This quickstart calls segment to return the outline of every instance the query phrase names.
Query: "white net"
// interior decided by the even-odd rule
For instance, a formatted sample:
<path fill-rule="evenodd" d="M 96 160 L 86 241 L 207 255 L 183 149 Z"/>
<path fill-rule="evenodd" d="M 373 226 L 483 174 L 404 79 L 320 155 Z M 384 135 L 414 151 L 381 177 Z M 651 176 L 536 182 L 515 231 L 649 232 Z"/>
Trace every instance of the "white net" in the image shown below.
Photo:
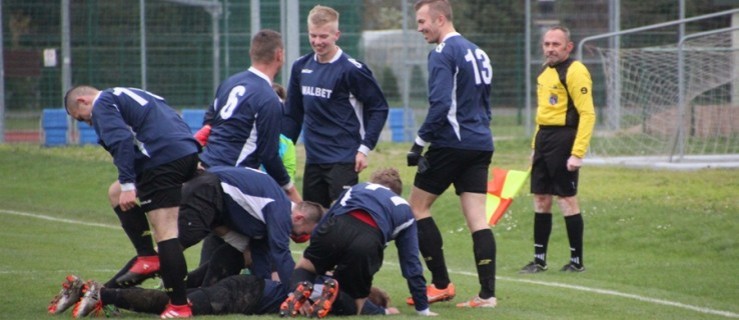
<path fill-rule="evenodd" d="M 606 78 L 608 106 L 602 115 L 603 127 L 598 129 L 591 145 L 591 153 L 598 157 L 637 156 L 652 156 L 663 161 L 678 162 L 690 156 L 739 154 L 739 31 L 729 31 L 686 40 L 682 47 L 682 64 L 678 45 L 622 49 L 597 48 L 603 63 Z M 683 90 L 680 89 L 679 65 L 683 66 Z"/>

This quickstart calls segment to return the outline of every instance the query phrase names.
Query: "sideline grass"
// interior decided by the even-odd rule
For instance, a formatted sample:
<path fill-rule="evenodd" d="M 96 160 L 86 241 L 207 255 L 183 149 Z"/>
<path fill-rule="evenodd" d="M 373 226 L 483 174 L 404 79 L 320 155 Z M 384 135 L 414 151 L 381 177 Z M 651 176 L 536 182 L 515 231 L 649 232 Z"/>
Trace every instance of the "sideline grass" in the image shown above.
<path fill-rule="evenodd" d="M 582 175 L 580 200 L 585 220 L 585 261 L 588 271 L 578 275 L 562 274 L 555 270 L 568 259 L 567 240 L 561 216 L 556 208 L 549 257 L 552 270 L 540 275 L 518 275 L 517 270 L 532 258 L 532 209 L 530 196 L 522 191 L 500 224 L 494 228 L 498 249 L 498 308 L 491 310 L 457 310 L 452 303 L 434 304 L 431 309 L 450 319 L 477 319 L 481 317 L 501 319 L 724 319 L 739 316 L 739 279 L 735 276 L 739 265 L 738 235 L 739 231 L 739 203 L 735 199 L 739 184 L 739 170 L 704 170 L 688 172 L 653 171 L 608 167 L 584 167 Z M 106 202 L 105 193 L 116 172 L 106 152 L 98 147 L 43 148 L 27 145 L 0 145 L 0 284 L 0 319 L 35 319 L 46 317 L 45 308 L 67 273 L 76 273 L 85 278 L 105 280 L 130 257 L 133 251 Z M 448 191 L 433 208 L 434 217 L 442 230 L 447 261 L 458 290 L 457 302 L 474 295 L 477 287 L 471 247 L 471 238 L 464 224 L 456 197 Z M 408 292 L 397 265 L 396 251 L 391 243 L 386 252 L 386 264 L 375 279 L 376 284 L 387 289 L 404 315 L 395 318 L 415 318 L 411 308 L 402 304 Z M 381 144 L 370 157 L 370 170 L 385 166 L 399 167 L 407 188 L 412 182 L 413 171 L 403 164 L 408 145 Z M 497 141 L 493 165 L 523 170 L 528 164 L 528 140 Z M 109 226 L 105 227 L 53 221 L 7 213 L 8 211 L 25 212 L 63 219 L 97 223 Z M 188 265 L 197 265 L 197 248 L 187 251 Z M 149 315 L 125 313 L 125 318 L 153 318 Z M 202 318 L 235 319 L 240 316 Z"/>

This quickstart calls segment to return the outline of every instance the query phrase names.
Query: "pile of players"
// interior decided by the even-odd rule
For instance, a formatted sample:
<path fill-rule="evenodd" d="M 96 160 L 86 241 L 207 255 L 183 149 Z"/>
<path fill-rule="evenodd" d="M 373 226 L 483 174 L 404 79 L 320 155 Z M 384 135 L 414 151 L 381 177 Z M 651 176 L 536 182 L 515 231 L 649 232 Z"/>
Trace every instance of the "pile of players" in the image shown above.
<path fill-rule="evenodd" d="M 369 152 L 374 148 L 388 116 L 388 105 L 369 67 L 345 54 L 336 44 L 340 36 L 338 11 L 318 5 L 309 12 L 307 23 L 312 52 L 294 61 L 286 93 L 272 81 L 285 61 L 281 34 L 263 29 L 253 36 L 250 48 L 251 68 L 222 81 L 206 114 L 203 128 L 194 135 L 164 99 L 145 90 L 119 87 L 101 90 L 85 85 L 74 87 L 65 94 L 65 106 L 70 116 L 93 126 L 103 147 L 111 153 L 119 175 L 108 191 L 109 201 L 138 254 L 105 284 L 69 275 L 47 309 L 54 315 L 73 307 L 72 316 L 102 315 L 120 309 L 159 314 L 161 318 L 186 318 L 195 315 L 226 314 L 278 314 L 282 316 L 381 315 L 398 313 L 383 290 L 372 286 L 372 279 L 382 266 L 385 245 L 393 240 L 411 296 L 406 301 L 419 315 L 434 316 L 429 304 L 454 298 L 456 293 L 445 264 L 441 234 L 429 211 L 434 201 L 453 184 L 471 235 L 480 289 L 477 295 L 456 305 L 462 308 L 495 308 L 496 243 L 485 217 L 487 178 L 494 150 L 490 122 L 491 61 L 485 52 L 455 31 L 448 0 L 420 0 L 415 3 L 417 27 L 428 43 L 439 44 L 428 56 L 429 82 L 429 110 L 407 157 L 408 166 L 419 166 L 407 202 L 402 196 L 402 182 L 396 169 L 375 170 L 368 182 L 359 183 L 359 174 L 368 167 Z M 547 270 L 545 256 L 551 221 L 551 195 L 559 196 L 566 212 L 573 256 L 563 271 L 582 272 L 582 222 L 575 197 L 578 170 L 588 143 L 594 117 L 588 83 L 579 81 L 584 66 L 567 58 L 572 46 L 566 28 L 551 28 L 542 39 L 547 65 L 542 75 L 554 80 L 563 62 L 568 76 L 562 92 L 540 94 L 552 108 L 539 108 L 534 143 L 532 186 L 537 210 L 535 230 L 536 259 L 521 271 L 528 274 Z M 295 165 L 294 144 L 302 133 L 306 153 L 302 198 L 293 184 Z M 183 251 L 205 239 L 199 267 L 188 273 Z M 296 264 L 290 254 L 290 241 L 311 241 Z M 159 274 L 163 289 L 144 289 L 136 286 Z M 419 251 L 433 278 L 426 286 Z M 579 121 L 571 118 L 568 100 L 572 98 Z M 559 163 L 568 170 L 553 169 Z"/>

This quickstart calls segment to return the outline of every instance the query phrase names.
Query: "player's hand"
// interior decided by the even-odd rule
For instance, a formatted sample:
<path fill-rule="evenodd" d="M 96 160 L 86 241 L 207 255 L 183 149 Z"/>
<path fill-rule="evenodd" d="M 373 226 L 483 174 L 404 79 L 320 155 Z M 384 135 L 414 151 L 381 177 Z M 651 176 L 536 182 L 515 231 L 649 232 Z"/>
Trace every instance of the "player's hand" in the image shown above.
<path fill-rule="evenodd" d="M 249 246 L 247 246 L 245 250 L 242 253 L 242 254 L 244 261 L 244 268 L 250 268 L 252 265 L 253 261 L 251 253 L 251 250 Z"/>
<path fill-rule="evenodd" d="M 133 190 L 125 191 L 121 191 L 119 198 L 119 204 L 120 208 L 124 211 L 127 211 L 133 208 L 136 204 L 136 191 L 135 189 Z"/>
<path fill-rule="evenodd" d="M 285 190 L 285 191 L 287 195 L 290 200 L 291 201 L 295 203 L 299 203 L 303 201 L 301 195 L 293 184 L 289 189 Z"/>
<path fill-rule="evenodd" d="M 393 307 L 389 307 L 385 309 L 385 314 L 387 315 L 400 314 L 400 312 L 398 308 Z"/>
<path fill-rule="evenodd" d="M 358 151 L 355 157 L 355 172 L 359 173 L 364 170 L 368 166 L 368 162 L 367 157 L 364 153 Z"/>
<path fill-rule="evenodd" d="M 567 165 L 567 170 L 573 172 L 579 170 L 579 169 L 582 165 L 582 159 L 576 156 L 572 155 L 568 158 Z"/>
<path fill-rule="evenodd" d="M 308 317 L 311 313 L 311 303 L 302 303 L 304 304 L 300 307 L 299 312 L 302 315 Z"/>
<path fill-rule="evenodd" d="M 414 143 L 414 144 L 407 154 L 407 165 L 410 166 L 417 166 L 419 163 L 420 159 L 422 159 L 423 146 L 417 145 L 419 144 Z"/>

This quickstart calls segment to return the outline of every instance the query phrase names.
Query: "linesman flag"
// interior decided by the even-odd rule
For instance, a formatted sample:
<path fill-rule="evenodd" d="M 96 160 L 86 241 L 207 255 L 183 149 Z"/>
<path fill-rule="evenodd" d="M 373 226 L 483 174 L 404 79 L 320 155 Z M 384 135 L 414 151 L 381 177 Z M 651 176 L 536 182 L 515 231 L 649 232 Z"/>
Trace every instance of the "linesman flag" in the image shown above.
<path fill-rule="evenodd" d="M 508 170 L 494 167 L 492 170 L 492 178 L 488 183 L 487 191 L 486 212 L 489 226 L 495 226 L 505 213 L 512 202 L 515 195 L 518 193 L 529 176 L 530 171 Z"/>

